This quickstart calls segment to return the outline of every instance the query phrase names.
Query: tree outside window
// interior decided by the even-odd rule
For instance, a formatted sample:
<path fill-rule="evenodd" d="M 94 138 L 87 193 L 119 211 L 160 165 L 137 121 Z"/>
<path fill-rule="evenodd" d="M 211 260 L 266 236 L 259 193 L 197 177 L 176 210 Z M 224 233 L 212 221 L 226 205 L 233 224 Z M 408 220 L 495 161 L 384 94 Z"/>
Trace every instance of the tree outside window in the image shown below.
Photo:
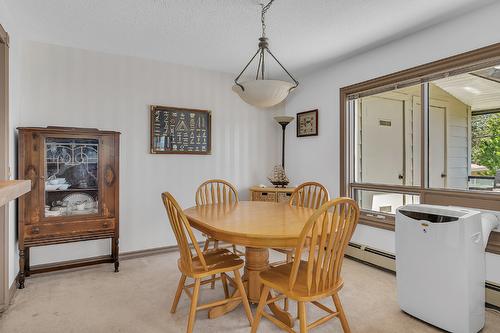
<path fill-rule="evenodd" d="M 495 175 L 498 169 L 500 171 L 500 116 L 499 112 L 494 114 L 478 115 L 472 117 L 472 159 L 473 163 L 486 167 L 489 170 L 481 172 L 484 175 Z"/>

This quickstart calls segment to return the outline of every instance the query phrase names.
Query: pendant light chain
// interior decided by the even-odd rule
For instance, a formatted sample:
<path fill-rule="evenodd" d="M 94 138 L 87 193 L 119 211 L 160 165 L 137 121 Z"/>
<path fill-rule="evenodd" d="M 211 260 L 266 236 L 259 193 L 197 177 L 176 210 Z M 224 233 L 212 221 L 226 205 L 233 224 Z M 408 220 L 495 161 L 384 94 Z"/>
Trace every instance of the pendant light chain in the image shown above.
<path fill-rule="evenodd" d="M 256 75 L 254 80 L 266 80 L 265 73 L 265 67 L 266 53 L 268 53 L 277 63 L 283 70 L 292 80 L 294 84 L 289 90 L 290 91 L 294 89 L 298 86 L 298 82 L 285 68 L 271 52 L 268 47 L 268 40 L 266 36 L 266 31 L 265 16 L 267 12 L 275 0 L 271 0 L 266 4 L 260 3 L 261 9 L 261 18 L 262 34 L 259 40 L 258 49 L 254 55 L 235 79 L 235 85 L 241 88 L 241 91 L 245 91 L 244 86 L 237 81 L 246 70 L 257 56 L 259 56 Z"/>
<path fill-rule="evenodd" d="M 262 3 L 260 4 L 262 8 L 261 15 L 262 33 L 262 37 L 264 37 L 266 36 L 265 31 L 266 27 L 265 20 L 265 15 L 267 11 L 270 7 L 274 1 L 275 0 L 271 0 L 267 5 L 265 5 Z"/>

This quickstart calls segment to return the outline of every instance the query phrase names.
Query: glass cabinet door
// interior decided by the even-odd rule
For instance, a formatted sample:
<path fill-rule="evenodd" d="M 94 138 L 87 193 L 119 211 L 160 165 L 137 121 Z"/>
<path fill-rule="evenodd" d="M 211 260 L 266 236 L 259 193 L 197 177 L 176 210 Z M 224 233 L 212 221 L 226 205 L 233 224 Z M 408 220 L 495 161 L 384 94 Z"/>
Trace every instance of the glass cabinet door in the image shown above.
<path fill-rule="evenodd" d="M 98 201 L 99 195 L 98 167 L 99 159 L 99 139 L 79 138 L 55 138 L 48 137 L 45 141 L 45 157 L 44 159 L 46 176 L 45 181 L 45 217 L 85 215 L 97 214 L 99 210 L 99 205 Z"/>

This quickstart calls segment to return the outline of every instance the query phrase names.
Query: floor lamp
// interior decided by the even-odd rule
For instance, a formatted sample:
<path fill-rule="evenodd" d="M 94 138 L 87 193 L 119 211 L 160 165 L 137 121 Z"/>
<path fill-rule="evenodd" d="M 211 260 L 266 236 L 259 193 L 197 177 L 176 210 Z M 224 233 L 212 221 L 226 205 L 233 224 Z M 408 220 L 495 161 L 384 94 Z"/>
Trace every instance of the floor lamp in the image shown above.
<path fill-rule="evenodd" d="M 284 170 L 285 166 L 285 131 L 286 127 L 290 122 L 294 120 L 294 116 L 277 116 L 273 118 L 281 125 L 282 129 L 282 167 Z"/>

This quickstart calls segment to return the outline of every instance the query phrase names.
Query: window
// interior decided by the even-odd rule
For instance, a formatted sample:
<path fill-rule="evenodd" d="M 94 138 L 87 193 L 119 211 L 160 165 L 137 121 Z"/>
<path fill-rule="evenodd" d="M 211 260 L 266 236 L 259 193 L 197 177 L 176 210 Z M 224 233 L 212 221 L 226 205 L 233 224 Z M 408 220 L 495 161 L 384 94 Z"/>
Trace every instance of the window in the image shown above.
<path fill-rule="evenodd" d="M 393 230 L 395 210 L 402 205 L 424 203 L 443 205 L 455 205 L 500 211 L 500 43 L 492 46 L 347 87 L 341 89 L 340 135 L 341 145 L 340 172 L 341 194 L 355 198 L 362 209 L 361 223 Z M 489 250 L 500 253 L 500 238 L 497 233 Z"/>
<path fill-rule="evenodd" d="M 353 144 L 352 163 L 354 167 L 352 194 L 363 210 L 382 214 L 371 214 L 380 220 L 384 220 L 386 215 L 393 215 L 398 207 L 412 203 L 419 203 L 419 193 L 406 194 L 401 192 L 406 187 L 411 188 L 421 184 L 421 85 L 414 85 L 403 88 L 351 99 L 349 103 L 349 112 L 353 114 L 352 122 Z M 363 184 L 375 185 L 376 191 L 354 187 Z M 392 190 L 386 186 L 397 186 Z"/>
<path fill-rule="evenodd" d="M 408 204 L 419 204 L 419 195 L 402 193 L 388 192 L 354 189 L 354 198 L 358 203 L 362 210 L 390 214 L 395 214 L 398 207 Z M 385 215 L 380 215 L 379 219 L 385 219 Z"/>
<path fill-rule="evenodd" d="M 437 159 L 430 165 L 430 169 L 443 169 L 444 178 L 432 181 L 430 187 L 481 191 L 500 192 L 500 154 L 500 66 L 490 66 L 486 68 L 444 78 L 431 82 L 430 100 L 445 101 L 443 108 L 447 122 L 447 149 L 441 153 L 445 162 L 442 166 Z M 431 102 L 431 112 L 433 107 Z"/>

